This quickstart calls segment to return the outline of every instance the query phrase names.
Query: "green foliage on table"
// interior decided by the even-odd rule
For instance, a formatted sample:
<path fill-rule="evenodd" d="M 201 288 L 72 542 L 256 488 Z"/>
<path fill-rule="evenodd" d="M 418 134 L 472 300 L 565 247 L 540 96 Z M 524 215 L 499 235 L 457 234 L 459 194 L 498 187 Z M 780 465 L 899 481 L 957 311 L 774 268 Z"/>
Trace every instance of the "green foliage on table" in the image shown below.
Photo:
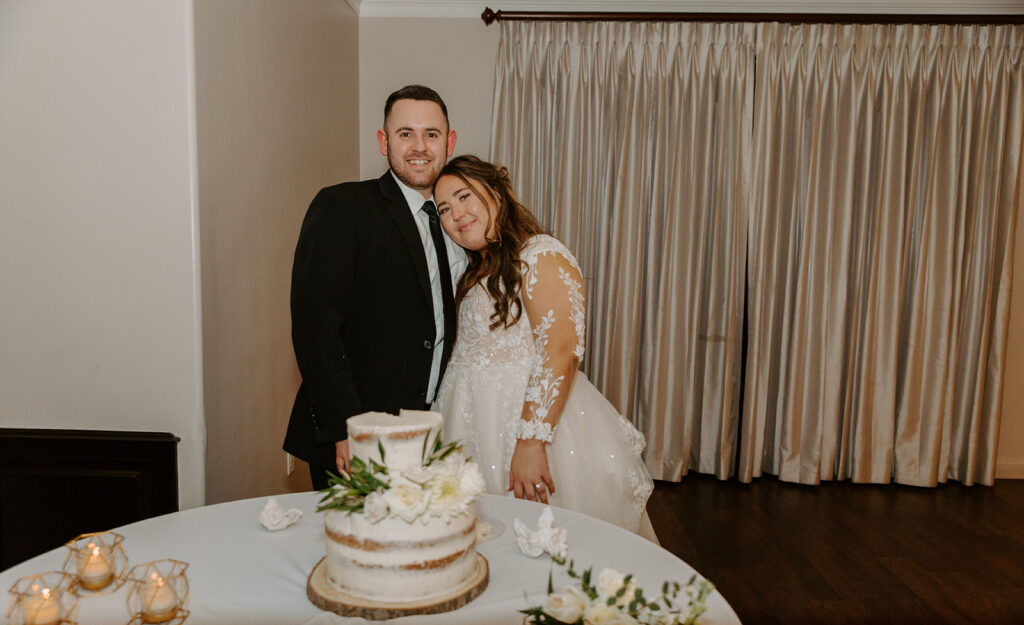
<path fill-rule="evenodd" d="M 662 625 L 694 625 L 700 615 L 706 611 L 706 599 L 715 588 L 710 582 L 693 574 L 685 586 L 673 581 L 663 582 L 660 598 L 651 599 L 645 598 L 642 588 L 632 584 L 633 575 L 626 575 L 622 580 L 622 584 L 614 593 L 603 596 L 593 581 L 592 567 L 581 572 L 575 571 L 574 562 L 570 561 L 567 570 L 568 576 L 577 581 L 577 589 L 588 599 L 588 605 L 575 621 L 565 622 L 544 611 L 546 606 L 536 606 L 519 611 L 527 616 L 526 621 L 533 625 L 576 625 L 589 623 L 584 612 L 598 605 L 616 606 L 622 618 L 614 622 L 655 623 Z M 549 573 L 547 592 L 549 598 L 554 592 L 552 574 Z M 552 557 L 558 565 L 564 566 L 566 560 Z M 686 591 L 683 597 L 678 597 L 682 589 Z"/>

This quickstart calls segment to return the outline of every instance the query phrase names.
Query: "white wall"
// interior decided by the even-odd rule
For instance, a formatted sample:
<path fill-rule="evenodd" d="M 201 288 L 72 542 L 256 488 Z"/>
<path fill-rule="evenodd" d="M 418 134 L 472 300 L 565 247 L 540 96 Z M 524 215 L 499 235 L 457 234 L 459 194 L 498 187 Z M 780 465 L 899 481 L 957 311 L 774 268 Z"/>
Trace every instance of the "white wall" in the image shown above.
<path fill-rule="evenodd" d="M 204 430 L 201 394 L 198 259 L 196 254 L 191 0 L 0 0 L 0 424 L 7 427 L 84 428 L 173 432 L 182 439 L 178 451 L 181 506 L 192 507 L 204 502 L 203 467 Z"/>
<path fill-rule="evenodd" d="M 376 131 L 382 127 L 384 102 L 390 93 L 408 84 L 423 84 L 436 90 L 445 101 L 452 127 L 458 133 L 455 154 L 473 153 L 485 159 L 489 155 L 494 66 L 501 29 L 494 26 L 487 28 L 480 19 L 396 18 L 360 18 L 359 27 L 360 178 L 377 178 L 387 170 L 387 159 L 379 153 Z"/>
<path fill-rule="evenodd" d="M 342 0 L 199 0 L 195 8 L 200 229 L 202 246 L 204 390 L 207 431 L 206 487 L 208 503 L 311 488 L 307 466 L 299 461 L 292 476 L 286 476 L 286 455 L 281 446 L 299 378 L 291 346 L 289 296 L 292 259 L 301 221 L 310 202 L 319 188 L 358 177 L 358 22 L 354 11 Z"/>

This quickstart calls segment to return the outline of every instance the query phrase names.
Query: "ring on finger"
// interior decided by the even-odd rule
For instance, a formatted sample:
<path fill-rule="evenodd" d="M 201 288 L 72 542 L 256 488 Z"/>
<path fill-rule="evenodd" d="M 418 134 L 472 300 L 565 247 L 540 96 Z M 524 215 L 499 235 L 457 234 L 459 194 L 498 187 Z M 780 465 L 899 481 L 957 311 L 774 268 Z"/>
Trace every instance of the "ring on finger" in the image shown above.
<path fill-rule="evenodd" d="M 540 482 L 542 483 L 538 483 L 534 484 L 535 489 L 538 490 L 544 489 L 546 485 L 544 484 L 546 483 Z"/>

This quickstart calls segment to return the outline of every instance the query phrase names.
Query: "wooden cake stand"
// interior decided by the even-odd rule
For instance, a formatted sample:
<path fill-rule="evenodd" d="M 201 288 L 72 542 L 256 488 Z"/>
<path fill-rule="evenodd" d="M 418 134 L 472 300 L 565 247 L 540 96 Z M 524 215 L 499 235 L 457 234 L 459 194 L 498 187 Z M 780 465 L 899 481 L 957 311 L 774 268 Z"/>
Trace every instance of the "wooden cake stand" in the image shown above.
<path fill-rule="evenodd" d="M 318 608 L 344 616 L 353 616 L 373 620 L 383 620 L 417 614 L 433 614 L 451 611 L 464 606 L 482 593 L 487 588 L 489 577 L 489 568 L 487 560 L 479 552 L 476 556 L 476 565 L 474 573 L 463 585 L 444 594 L 424 600 L 409 602 L 380 602 L 350 595 L 332 586 L 328 580 L 326 570 L 326 558 L 322 558 L 314 568 L 309 576 L 307 584 L 307 596 Z"/>

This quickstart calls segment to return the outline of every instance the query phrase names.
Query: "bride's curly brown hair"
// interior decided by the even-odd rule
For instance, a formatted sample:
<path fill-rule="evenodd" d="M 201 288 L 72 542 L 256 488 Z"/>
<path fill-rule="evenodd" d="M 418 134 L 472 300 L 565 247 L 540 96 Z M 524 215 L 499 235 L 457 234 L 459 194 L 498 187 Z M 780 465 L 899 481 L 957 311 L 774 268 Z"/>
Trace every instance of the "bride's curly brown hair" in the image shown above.
<path fill-rule="evenodd" d="M 480 190 L 491 191 L 491 201 L 496 201 L 498 210 L 494 220 L 493 233 L 488 233 L 486 246 L 478 251 L 466 250 L 470 262 L 459 282 L 455 296 L 456 304 L 460 305 L 468 292 L 477 284 L 482 284 L 494 302 L 494 311 L 491 317 L 490 330 L 502 325 L 507 328 L 516 324 L 522 316 L 523 309 L 520 297 L 524 264 L 519 257 L 522 249 L 530 237 L 544 232 L 534 215 L 517 200 L 513 193 L 507 167 L 487 162 L 473 155 L 463 155 L 450 160 L 440 173 L 438 180 L 447 175 L 458 177 L 484 205 L 488 205 L 488 198 L 482 197 Z"/>

